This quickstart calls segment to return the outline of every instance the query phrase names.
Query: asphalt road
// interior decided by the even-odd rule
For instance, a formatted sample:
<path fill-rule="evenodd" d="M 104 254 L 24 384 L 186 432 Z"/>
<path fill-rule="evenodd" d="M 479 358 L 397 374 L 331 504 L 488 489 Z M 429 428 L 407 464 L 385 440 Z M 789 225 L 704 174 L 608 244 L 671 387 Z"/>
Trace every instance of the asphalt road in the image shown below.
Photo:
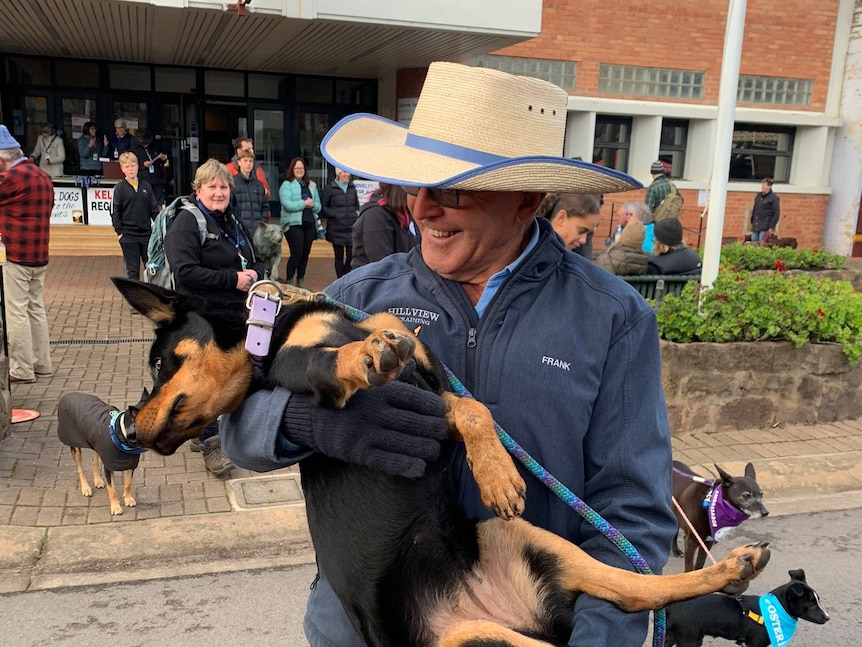
<path fill-rule="evenodd" d="M 74 647 L 110 643 L 133 647 L 209 647 L 216 645 L 267 647 L 305 645 L 301 624 L 305 599 L 315 568 L 305 567 L 248 571 L 172 579 L 0 595 L 0 636 L 5 647 L 43 647 L 47 644 Z M 761 594 L 789 580 L 788 570 L 802 567 L 832 619 L 824 626 L 800 622 L 792 646 L 859 645 L 859 610 L 862 606 L 862 568 L 857 560 L 862 550 L 862 509 L 760 519 L 745 523 L 719 544 L 715 553 L 718 558 L 738 544 L 770 540 L 773 558 L 765 572 L 753 583 L 748 593 Z M 678 572 L 682 567 L 682 559 L 672 557 L 666 572 Z M 709 640 L 704 645 L 730 645 L 727 641 Z"/>

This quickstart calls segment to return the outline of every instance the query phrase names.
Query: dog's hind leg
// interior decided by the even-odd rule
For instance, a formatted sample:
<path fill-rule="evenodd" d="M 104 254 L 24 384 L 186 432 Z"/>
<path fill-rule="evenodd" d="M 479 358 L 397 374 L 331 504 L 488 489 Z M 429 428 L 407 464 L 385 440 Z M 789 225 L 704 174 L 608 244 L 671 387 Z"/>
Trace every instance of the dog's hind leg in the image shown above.
<path fill-rule="evenodd" d="M 82 449 L 78 447 L 70 447 L 71 453 L 76 464 L 77 472 L 79 479 L 79 483 L 82 495 L 86 497 L 92 497 L 92 490 L 87 480 L 82 463 Z"/>
<path fill-rule="evenodd" d="M 132 491 L 133 478 L 135 470 L 126 470 L 124 473 L 124 481 L 123 496 L 124 504 L 128 507 L 136 507 L 136 501 L 133 496 Z"/>
<path fill-rule="evenodd" d="M 104 469 L 105 482 L 110 504 L 110 511 L 111 515 L 122 515 L 123 513 L 122 507 L 120 506 L 116 491 L 112 472 L 106 467 Z"/>
<path fill-rule="evenodd" d="M 533 639 L 508 628 L 486 620 L 472 620 L 453 624 L 446 628 L 437 644 L 441 647 L 550 647 L 550 643 Z"/>
<path fill-rule="evenodd" d="M 99 488 L 105 488 L 105 483 L 101 474 L 101 461 L 98 453 L 94 453 L 93 462 L 93 475 L 94 487 Z"/>
<path fill-rule="evenodd" d="M 512 459 L 500 441 L 495 429 L 494 422 L 488 409 L 478 401 L 448 393 L 442 394 L 447 410 L 447 419 L 452 430 L 451 439 L 464 442 L 466 450 L 466 457 L 474 478 L 479 488 L 483 504 L 503 519 L 512 519 L 523 514 L 526 485 L 517 470 Z"/>
<path fill-rule="evenodd" d="M 596 598 L 607 600 L 626 611 L 640 611 L 661 608 L 670 603 L 730 588 L 734 589 L 757 575 L 769 561 L 769 552 L 765 545 L 741 547 L 732 550 L 729 555 L 715 565 L 702 570 L 672 575 L 644 575 L 613 567 L 596 560 L 577 546 L 554 534 L 517 519 L 509 521 L 492 519 L 478 524 L 478 533 L 482 563 L 494 559 L 516 561 L 512 568 L 518 568 L 519 561 L 529 568 L 539 563 L 546 565 L 540 573 L 546 585 L 559 588 L 569 593 L 584 592 Z"/>

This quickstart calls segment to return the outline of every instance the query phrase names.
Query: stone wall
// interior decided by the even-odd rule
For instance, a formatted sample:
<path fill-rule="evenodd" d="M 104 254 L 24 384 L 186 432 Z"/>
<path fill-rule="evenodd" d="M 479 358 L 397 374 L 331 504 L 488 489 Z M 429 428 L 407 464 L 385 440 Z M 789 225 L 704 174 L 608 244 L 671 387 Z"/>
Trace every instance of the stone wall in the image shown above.
<path fill-rule="evenodd" d="M 715 343 L 696 343 L 684 344 L 662 341 L 663 383 L 672 433 L 728 429 L 769 428 L 779 423 L 810 424 L 862 417 L 862 364 L 850 367 L 838 344 L 807 344 L 799 348 L 789 342 Z"/>

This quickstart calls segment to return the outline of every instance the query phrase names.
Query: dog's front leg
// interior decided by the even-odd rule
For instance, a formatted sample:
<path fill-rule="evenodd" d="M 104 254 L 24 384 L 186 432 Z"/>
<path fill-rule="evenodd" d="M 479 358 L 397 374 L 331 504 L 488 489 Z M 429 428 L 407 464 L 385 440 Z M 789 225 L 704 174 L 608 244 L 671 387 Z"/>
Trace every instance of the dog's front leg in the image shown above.
<path fill-rule="evenodd" d="M 104 475 L 106 483 L 106 487 L 110 504 L 110 511 L 111 515 L 122 515 L 123 513 L 122 507 L 120 506 L 116 491 L 112 472 L 106 467 L 104 469 Z"/>
<path fill-rule="evenodd" d="M 102 478 L 101 471 L 102 466 L 100 458 L 98 454 L 94 452 L 93 463 L 93 475 L 94 487 L 99 488 L 105 488 L 105 483 Z"/>
<path fill-rule="evenodd" d="M 524 512 L 524 498 L 526 486 L 509 455 L 498 438 L 491 414 L 485 406 L 476 400 L 461 397 L 449 392 L 442 394 L 447 410 L 447 419 L 452 430 L 452 440 L 464 442 L 469 466 L 480 491 L 482 501 L 485 506 L 503 519 L 512 519 Z"/>
<path fill-rule="evenodd" d="M 136 501 L 133 496 L 132 491 L 133 483 L 134 469 L 124 471 L 124 481 L 123 496 L 124 504 L 128 507 L 136 507 Z"/>
<path fill-rule="evenodd" d="M 70 447 L 71 452 L 76 465 L 80 488 L 83 496 L 88 497 L 92 497 L 92 490 L 87 480 L 82 463 L 82 449 L 78 447 Z"/>

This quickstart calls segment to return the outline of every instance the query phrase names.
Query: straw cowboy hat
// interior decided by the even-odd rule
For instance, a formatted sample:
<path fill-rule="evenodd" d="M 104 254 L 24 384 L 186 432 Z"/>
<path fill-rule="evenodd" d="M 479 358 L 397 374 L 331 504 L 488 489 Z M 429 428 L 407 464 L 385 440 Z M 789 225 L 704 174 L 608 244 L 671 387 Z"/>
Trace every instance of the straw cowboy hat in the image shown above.
<path fill-rule="evenodd" d="M 358 176 L 397 185 L 448 188 L 478 191 L 518 191 L 592 193 L 607 193 L 641 188 L 642 184 L 628 175 L 602 166 L 562 157 L 567 111 L 568 95 L 559 87 L 538 79 L 516 76 L 490 69 L 476 68 L 450 63 L 437 62 L 431 64 L 409 127 L 375 115 L 355 114 L 342 119 L 328 132 L 321 145 L 323 156 L 335 166 Z"/>

